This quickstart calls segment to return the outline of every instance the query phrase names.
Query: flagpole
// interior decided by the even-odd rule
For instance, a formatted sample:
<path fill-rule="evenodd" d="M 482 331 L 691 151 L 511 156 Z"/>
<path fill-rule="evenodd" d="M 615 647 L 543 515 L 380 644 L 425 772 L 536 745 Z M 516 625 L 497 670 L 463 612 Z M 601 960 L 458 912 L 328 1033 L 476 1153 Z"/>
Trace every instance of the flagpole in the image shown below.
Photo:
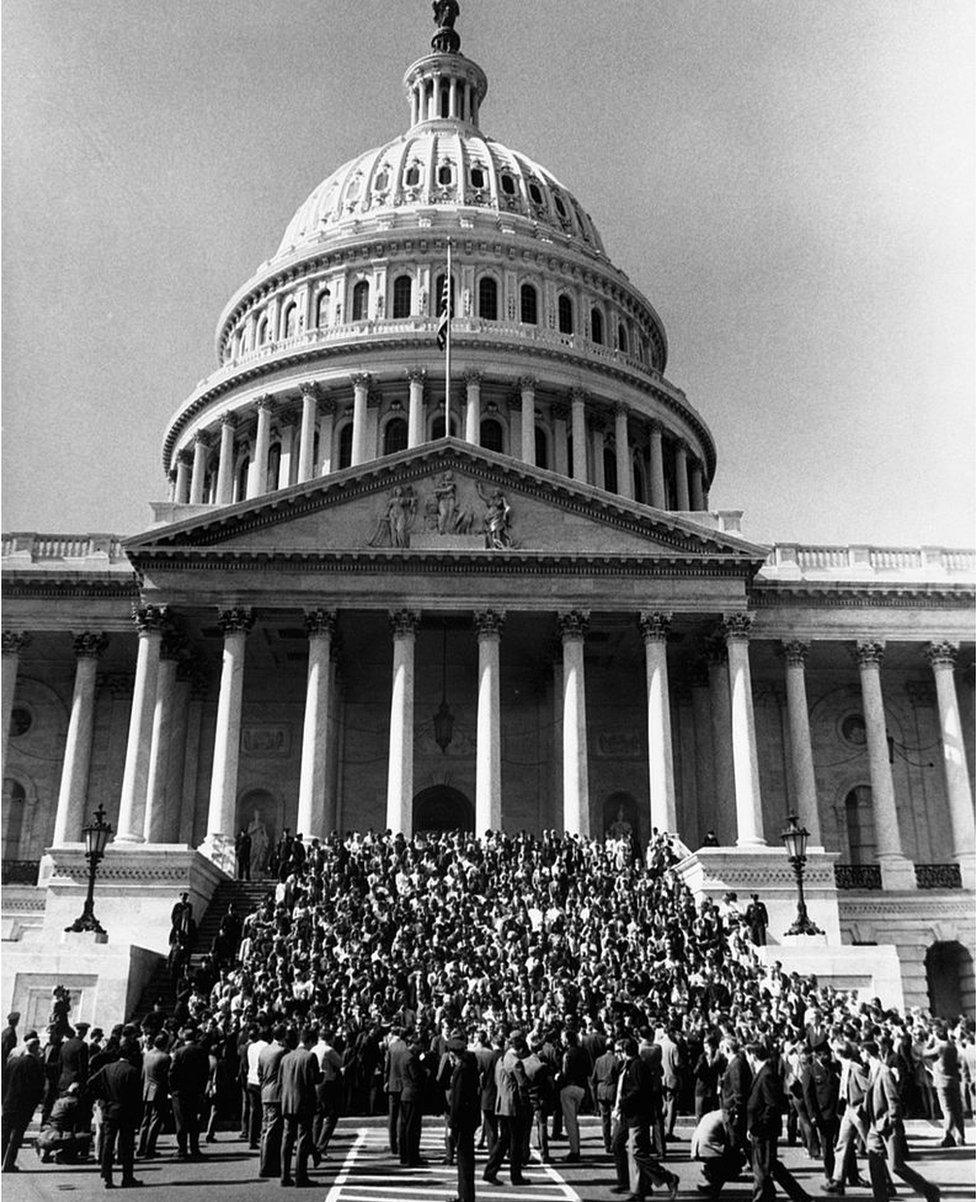
<path fill-rule="evenodd" d="M 447 238 L 447 278 L 446 289 L 447 319 L 446 342 L 445 369 L 446 380 L 445 387 L 445 436 L 450 437 L 450 407 L 451 385 L 451 330 L 453 315 L 452 256 L 452 246 L 451 239 Z"/>

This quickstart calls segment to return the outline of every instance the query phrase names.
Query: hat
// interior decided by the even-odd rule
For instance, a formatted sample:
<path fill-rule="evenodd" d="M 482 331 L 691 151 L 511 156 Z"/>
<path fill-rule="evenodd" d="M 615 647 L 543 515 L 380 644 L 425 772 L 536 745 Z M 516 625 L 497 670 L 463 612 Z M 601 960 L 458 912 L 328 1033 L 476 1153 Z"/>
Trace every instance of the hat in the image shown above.
<path fill-rule="evenodd" d="M 32 1041 L 39 1041 L 39 1036 L 36 1030 L 30 1030 L 24 1037 L 24 1042 L 28 1043 Z"/>
<path fill-rule="evenodd" d="M 75 1030 L 78 1035 L 83 1035 L 89 1031 L 91 1026 L 89 1023 L 82 1021 L 75 1023 Z"/>
<path fill-rule="evenodd" d="M 16 1011 L 12 1011 L 8 1016 L 8 1023 L 15 1023 L 19 1021 L 21 1017 L 20 1012 Z"/>

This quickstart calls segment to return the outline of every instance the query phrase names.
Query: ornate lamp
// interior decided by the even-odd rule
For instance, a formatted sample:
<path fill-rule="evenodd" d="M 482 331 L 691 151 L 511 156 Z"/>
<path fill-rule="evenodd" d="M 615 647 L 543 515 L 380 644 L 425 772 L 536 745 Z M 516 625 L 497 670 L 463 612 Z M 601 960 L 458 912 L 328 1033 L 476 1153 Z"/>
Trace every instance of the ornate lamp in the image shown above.
<path fill-rule="evenodd" d="M 788 935 L 822 935 L 823 931 L 812 922 L 808 915 L 803 892 L 803 873 L 806 857 L 806 850 L 810 832 L 800 825 L 796 813 L 791 813 L 788 817 L 788 825 L 782 830 L 781 835 L 788 859 L 792 866 L 796 877 L 798 896 L 797 916 L 793 924 L 784 934 Z"/>
<path fill-rule="evenodd" d="M 112 826 L 105 821 L 105 812 L 102 805 L 94 812 L 93 821 L 83 828 L 86 858 L 89 864 L 89 874 L 87 894 L 82 913 L 66 930 L 73 932 L 93 931 L 97 934 L 105 935 L 106 933 L 94 915 L 93 906 L 94 885 L 98 865 L 105 853 L 106 846 L 113 831 Z"/>

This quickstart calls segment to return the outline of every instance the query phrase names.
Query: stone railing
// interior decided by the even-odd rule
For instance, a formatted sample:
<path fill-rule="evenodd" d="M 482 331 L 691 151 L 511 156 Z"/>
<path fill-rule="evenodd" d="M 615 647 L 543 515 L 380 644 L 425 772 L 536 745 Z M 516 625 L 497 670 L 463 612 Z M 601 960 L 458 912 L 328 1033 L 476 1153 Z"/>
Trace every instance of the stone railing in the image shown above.
<path fill-rule="evenodd" d="M 771 578 L 792 579 L 889 579 L 897 577 L 905 579 L 929 579 L 933 577 L 957 576 L 976 577 L 976 550 L 936 547 L 903 548 L 893 547 L 775 544 L 767 559 L 761 574 Z"/>
<path fill-rule="evenodd" d="M 834 864 L 834 871 L 837 890 L 880 890 L 882 886 L 881 871 L 879 865 L 866 865 Z"/>
<path fill-rule="evenodd" d="M 947 863 L 945 864 L 915 864 L 915 873 L 917 886 L 919 890 L 942 889 L 962 889 L 961 869 L 958 863 Z"/>
<path fill-rule="evenodd" d="M 20 559 L 28 562 L 78 560 L 99 560 L 112 562 L 124 560 L 122 541 L 118 536 L 107 534 L 67 535 L 26 532 L 22 533 L 3 534 L 0 544 L 0 556 L 4 559 Z"/>
<path fill-rule="evenodd" d="M 36 885 L 40 866 L 40 860 L 23 860 L 3 859 L 0 863 L 0 879 L 4 885 L 21 884 Z"/>

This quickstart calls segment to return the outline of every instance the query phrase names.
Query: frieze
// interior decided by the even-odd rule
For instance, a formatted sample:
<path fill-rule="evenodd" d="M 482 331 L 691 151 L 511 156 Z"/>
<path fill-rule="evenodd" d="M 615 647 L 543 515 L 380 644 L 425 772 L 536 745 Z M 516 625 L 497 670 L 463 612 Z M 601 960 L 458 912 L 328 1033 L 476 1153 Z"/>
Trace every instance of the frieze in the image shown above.
<path fill-rule="evenodd" d="M 244 725 L 241 737 L 241 749 L 244 754 L 252 758 L 287 758 L 291 755 L 292 739 L 291 725 L 287 724 L 260 723 Z"/>
<path fill-rule="evenodd" d="M 597 731 L 594 749 L 598 758 L 627 759 L 638 759 L 643 757 L 643 744 L 640 736 L 633 731 Z"/>

